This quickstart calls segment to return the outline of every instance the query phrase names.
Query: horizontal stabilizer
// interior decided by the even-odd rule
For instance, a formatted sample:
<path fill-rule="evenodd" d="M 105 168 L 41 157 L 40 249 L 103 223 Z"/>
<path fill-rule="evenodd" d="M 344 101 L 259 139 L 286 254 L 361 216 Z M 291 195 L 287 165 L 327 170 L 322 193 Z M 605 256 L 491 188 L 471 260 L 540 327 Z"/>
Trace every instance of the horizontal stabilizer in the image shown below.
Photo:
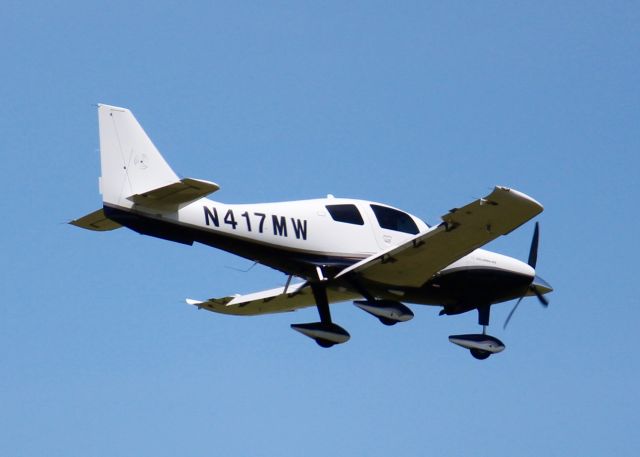
<path fill-rule="evenodd" d="M 68 222 L 72 225 L 82 228 L 97 231 L 108 231 L 120 228 L 121 225 L 105 216 L 103 209 L 100 209 L 87 215 L 75 220 Z"/>
<path fill-rule="evenodd" d="M 185 178 L 180 181 L 139 194 L 133 195 L 127 198 L 138 205 L 153 209 L 165 211 L 175 211 L 180 207 L 188 204 L 214 192 L 219 190 L 219 186 L 212 182 L 189 178 Z"/>

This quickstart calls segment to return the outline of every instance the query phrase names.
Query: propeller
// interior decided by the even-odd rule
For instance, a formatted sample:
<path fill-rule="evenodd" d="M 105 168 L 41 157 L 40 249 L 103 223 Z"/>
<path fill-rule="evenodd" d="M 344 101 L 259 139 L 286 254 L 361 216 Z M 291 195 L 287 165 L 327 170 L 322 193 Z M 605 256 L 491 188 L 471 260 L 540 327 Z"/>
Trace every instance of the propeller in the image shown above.
<path fill-rule="evenodd" d="M 539 223 L 536 222 L 528 259 L 528 264 L 535 270 L 537 261 L 539 238 Z M 551 289 L 543 280 L 536 275 L 529 286 L 529 290 L 533 292 L 538 299 L 541 305 L 546 308 L 549 304 L 549 302 L 539 290 L 537 286 L 542 286 Z M 525 296 L 524 295 L 519 298 L 506 319 L 502 329 L 506 329 L 507 326 L 519 305 L 522 300 Z"/>
<path fill-rule="evenodd" d="M 506 329 L 507 326 L 515 312 L 523 298 L 525 297 L 523 296 L 522 295 L 517 301 L 515 305 L 510 312 L 503 325 L 503 329 Z"/>
<path fill-rule="evenodd" d="M 536 267 L 538 251 L 539 235 L 539 224 L 540 223 L 536 222 L 533 236 L 528 259 L 528 263 L 531 267 L 535 269 Z"/>

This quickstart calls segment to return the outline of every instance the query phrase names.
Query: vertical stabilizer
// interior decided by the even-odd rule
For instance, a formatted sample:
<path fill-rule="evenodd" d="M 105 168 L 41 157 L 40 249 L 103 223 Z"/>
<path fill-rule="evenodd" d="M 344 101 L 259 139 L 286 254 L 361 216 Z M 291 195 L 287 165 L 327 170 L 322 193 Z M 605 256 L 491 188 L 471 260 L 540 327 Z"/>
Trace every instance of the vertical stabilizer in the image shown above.
<path fill-rule="evenodd" d="M 128 109 L 100 104 L 98 108 L 101 164 L 101 172 L 100 189 L 104 202 L 124 207 L 130 207 L 134 204 L 128 197 L 146 192 L 181 181 L 161 155 L 133 115 Z"/>

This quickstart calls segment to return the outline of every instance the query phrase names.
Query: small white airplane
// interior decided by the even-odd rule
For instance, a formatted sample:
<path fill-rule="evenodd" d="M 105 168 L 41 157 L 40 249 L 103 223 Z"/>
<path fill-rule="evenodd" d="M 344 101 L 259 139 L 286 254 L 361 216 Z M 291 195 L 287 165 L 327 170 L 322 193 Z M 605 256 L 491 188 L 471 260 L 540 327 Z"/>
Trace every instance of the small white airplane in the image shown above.
<path fill-rule="evenodd" d="M 483 333 L 450 336 L 450 341 L 469 350 L 475 358 L 484 359 L 506 348 L 501 341 L 486 333 L 492 304 L 518 299 L 505 325 L 524 296 L 536 296 L 544 306 L 548 305 L 545 295 L 553 290 L 535 271 L 539 232 L 536 224 L 528 263 L 479 248 L 499 236 L 508 234 L 541 212 L 543 208 L 537 201 L 513 189 L 497 186 L 489 195 L 446 213 L 439 224 L 431 227 L 415 216 L 381 203 L 328 196 L 322 199 L 258 204 L 225 204 L 204 197 L 220 189 L 214 182 L 189 178 L 180 179 L 172 170 L 128 109 L 100 104 L 98 108 L 101 166 L 100 191 L 103 197 L 103 208 L 69 223 L 89 230 L 104 231 L 126 227 L 139 233 L 189 245 L 198 242 L 230 252 L 285 273 L 289 277 L 283 287 L 248 294 L 201 300 L 186 299 L 187 303 L 213 312 L 245 316 L 293 311 L 303 307 L 317 306 L 320 322 L 290 325 L 293 329 L 313 339 L 324 348 L 349 341 L 350 334 L 332 321 L 329 303 L 350 301 L 388 326 L 410 320 L 414 313 L 402 302 L 442 307 L 441 315 L 453 315 L 476 310 Z M 290 282 L 294 276 L 303 279 L 297 283 Z"/>

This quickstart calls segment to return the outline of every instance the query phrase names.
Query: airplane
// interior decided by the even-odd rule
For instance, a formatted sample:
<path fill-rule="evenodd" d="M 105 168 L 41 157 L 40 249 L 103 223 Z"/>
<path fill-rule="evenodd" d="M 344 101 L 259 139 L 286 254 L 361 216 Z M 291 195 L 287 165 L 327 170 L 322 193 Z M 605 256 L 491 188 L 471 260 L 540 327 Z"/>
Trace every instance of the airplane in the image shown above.
<path fill-rule="evenodd" d="M 319 322 L 291 324 L 292 328 L 326 348 L 349 341 L 350 334 L 332 320 L 329 304 L 350 301 L 388 326 L 410 320 L 415 315 L 405 303 L 442 307 L 439 315 L 455 315 L 476 310 L 482 333 L 449 336 L 451 342 L 469 350 L 472 356 L 481 360 L 506 349 L 498 338 L 487 334 L 492 304 L 518 299 L 504 326 L 525 296 L 536 296 L 544 307 L 549 305 L 545 295 L 554 289 L 535 273 L 540 230 L 536 222 L 528 263 L 480 248 L 500 236 L 508 234 L 542 212 L 543 206 L 532 198 L 514 189 L 496 186 L 489 195 L 449 211 L 438 225 L 429 226 L 419 218 L 389 205 L 365 200 L 333 197 L 272 203 L 244 204 L 227 204 L 205 198 L 220 189 L 217 183 L 200 179 L 178 177 L 154 145 L 129 109 L 99 103 L 98 110 L 101 174 L 98 186 L 103 199 L 102 208 L 69 223 L 93 231 L 107 231 L 125 227 L 141 234 L 190 245 L 196 242 L 226 251 L 287 274 L 285 286 L 254 293 L 202 300 L 186 299 L 188 304 L 217 313 L 244 316 L 286 312 L 315 306 L 319 314 Z"/>

